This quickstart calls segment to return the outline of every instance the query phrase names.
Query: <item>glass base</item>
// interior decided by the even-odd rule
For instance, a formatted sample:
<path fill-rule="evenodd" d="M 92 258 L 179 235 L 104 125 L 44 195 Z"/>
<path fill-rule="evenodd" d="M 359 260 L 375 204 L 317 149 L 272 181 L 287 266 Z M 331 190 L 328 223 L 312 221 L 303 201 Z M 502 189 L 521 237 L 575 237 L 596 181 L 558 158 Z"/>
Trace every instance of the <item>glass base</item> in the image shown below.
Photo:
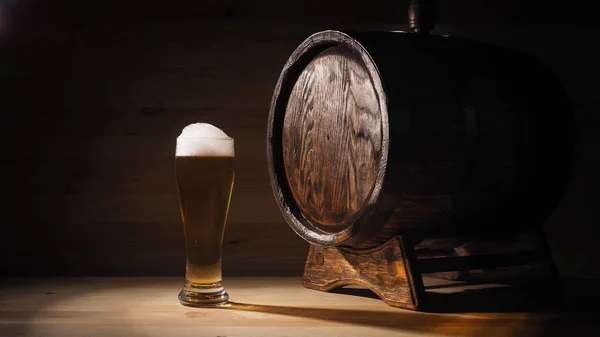
<path fill-rule="evenodd" d="M 213 307 L 222 305 L 227 303 L 229 299 L 229 296 L 226 291 L 222 289 L 216 292 L 201 292 L 192 290 L 188 290 L 184 288 L 180 292 L 178 296 L 179 300 L 182 305 L 194 307 Z"/>

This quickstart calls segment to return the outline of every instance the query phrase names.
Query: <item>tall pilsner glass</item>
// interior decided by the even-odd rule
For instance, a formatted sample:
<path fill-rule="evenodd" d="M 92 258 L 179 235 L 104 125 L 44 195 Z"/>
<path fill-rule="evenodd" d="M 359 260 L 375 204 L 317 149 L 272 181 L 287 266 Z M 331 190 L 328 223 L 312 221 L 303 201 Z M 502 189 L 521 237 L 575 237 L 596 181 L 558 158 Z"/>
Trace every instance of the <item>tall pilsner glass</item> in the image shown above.
<path fill-rule="evenodd" d="M 226 303 L 229 297 L 222 284 L 222 247 L 224 232 L 234 181 L 234 140 L 218 128 L 206 123 L 194 123 L 184 128 L 177 141 L 174 167 L 186 244 L 186 262 L 185 283 L 178 297 L 181 304 L 191 306 L 214 306 Z"/>

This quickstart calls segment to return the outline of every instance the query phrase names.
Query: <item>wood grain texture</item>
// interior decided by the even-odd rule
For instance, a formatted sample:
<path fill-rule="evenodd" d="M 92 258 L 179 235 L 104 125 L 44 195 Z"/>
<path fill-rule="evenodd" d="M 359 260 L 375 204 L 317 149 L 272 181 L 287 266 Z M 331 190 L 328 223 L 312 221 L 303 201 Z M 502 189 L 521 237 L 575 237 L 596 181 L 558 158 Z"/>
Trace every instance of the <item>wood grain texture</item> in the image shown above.
<path fill-rule="evenodd" d="M 379 106 L 376 93 L 369 74 L 361 60 L 352 54 L 351 50 L 345 47 L 340 46 L 327 49 L 314 58 L 301 73 L 290 94 L 284 120 L 282 141 L 284 165 L 288 182 L 296 203 L 305 215 L 314 223 L 323 225 L 323 230 L 342 228 L 355 221 L 363 210 L 376 181 L 381 151 L 382 126 Z"/>
<path fill-rule="evenodd" d="M 0 282 L 0 336 L 39 337 L 79 337 L 106 336 L 148 337 L 161 336 L 185 337 L 200 336 L 341 336 L 410 337 L 425 336 L 458 337 L 484 336 L 497 337 L 549 337 L 570 335 L 595 336 L 599 334 L 598 313 L 592 312 L 562 313 L 558 311 L 535 311 L 535 302 L 530 294 L 503 287 L 486 287 L 429 279 L 425 279 L 428 295 L 435 296 L 441 305 L 436 312 L 416 312 L 392 307 L 356 288 L 345 289 L 356 293 L 326 293 L 303 289 L 298 278 L 230 278 L 223 281 L 234 303 L 229 307 L 218 309 L 189 308 L 179 304 L 177 294 L 182 285 L 182 278 L 91 278 L 5 279 Z M 598 295 L 598 287 L 593 292 Z"/>
<path fill-rule="evenodd" d="M 335 31 L 329 30 L 314 34 L 299 45 L 289 57 L 281 72 L 272 97 L 267 126 L 267 153 L 269 173 L 271 178 L 271 184 L 277 205 L 290 226 L 296 233 L 311 243 L 323 246 L 332 246 L 342 244 L 349 244 L 353 241 L 360 240 L 362 236 L 376 230 L 381 222 L 374 219 L 385 214 L 379 208 L 386 202 L 379 199 L 385 173 L 385 166 L 380 163 L 387 161 L 389 133 L 387 126 L 387 112 L 386 97 L 374 63 L 358 42 L 346 34 Z M 361 212 L 356 221 L 336 227 L 324 227 L 310 221 L 308 217 L 303 216 L 298 204 L 294 200 L 290 185 L 287 178 L 283 156 L 283 130 L 289 95 L 294 88 L 298 77 L 315 56 L 332 46 L 332 41 L 337 41 L 333 45 L 343 46 L 352 52 L 353 56 L 361 61 L 365 71 L 369 74 L 372 86 L 375 92 L 381 120 L 381 155 L 377 169 L 375 182 L 367 202 L 363 203 Z M 335 136 L 344 138 L 344 134 L 352 132 L 346 128 L 343 133 Z M 345 157 L 339 152 L 335 154 L 338 158 Z M 372 213 L 375 217 L 369 218 Z"/>
<path fill-rule="evenodd" d="M 125 20 L 117 25 L 102 14 L 95 23 L 79 19 L 83 24 L 71 27 L 54 24 L 22 34 L 5 26 L 0 35 L 0 86 L 3 90 L 0 143 L 3 154 L 0 167 L 7 202 L 0 203 L 1 214 L 0 256 L 3 275 L 181 275 L 184 267 L 183 240 L 172 173 L 174 141 L 182 126 L 200 119 L 218 125 L 235 137 L 239 171 L 231 206 L 231 222 L 226 232 L 224 275 L 302 275 L 308 244 L 290 230 L 277 207 L 272 194 L 265 156 L 265 132 L 271 94 L 281 68 L 295 47 L 309 34 L 327 28 L 374 30 L 395 30 L 401 28 L 398 24 L 331 24 L 333 16 L 323 15 L 322 24 L 306 24 L 307 16 L 298 14 L 302 24 L 278 23 L 209 22 L 205 21 L 131 23 L 131 17 L 118 10 L 109 13 L 125 15 Z M 435 33 L 469 37 L 516 48 L 534 54 L 558 72 L 576 105 L 579 135 L 577 173 L 559 209 L 546 223 L 545 230 L 562 275 L 592 277 L 600 275 L 597 201 L 594 196 L 600 185 L 600 163 L 597 154 L 600 102 L 595 87 L 588 85 L 600 77 L 598 28 L 563 25 L 564 21 L 537 25 L 506 22 L 502 25 L 472 24 L 460 19 L 453 25 L 437 24 Z M 382 13 L 380 9 L 365 3 L 361 8 Z M 131 4 L 132 13 L 147 8 Z M 471 19 L 484 21 L 478 11 Z M 392 15 L 403 19 L 401 8 Z M 360 7 L 343 7 L 358 12 Z M 47 12 L 38 12 L 47 19 Z M 487 12 L 497 14 L 496 8 Z"/>
<path fill-rule="evenodd" d="M 395 237 L 378 247 L 367 250 L 357 250 L 332 247 L 326 248 L 311 246 L 308 256 L 302 281 L 303 286 L 312 289 L 326 291 L 348 285 L 359 285 L 370 289 L 387 303 L 392 306 L 410 309 L 418 309 L 424 295 L 424 291 L 421 276 L 415 269 L 415 257 L 411 246 L 402 237 Z"/>

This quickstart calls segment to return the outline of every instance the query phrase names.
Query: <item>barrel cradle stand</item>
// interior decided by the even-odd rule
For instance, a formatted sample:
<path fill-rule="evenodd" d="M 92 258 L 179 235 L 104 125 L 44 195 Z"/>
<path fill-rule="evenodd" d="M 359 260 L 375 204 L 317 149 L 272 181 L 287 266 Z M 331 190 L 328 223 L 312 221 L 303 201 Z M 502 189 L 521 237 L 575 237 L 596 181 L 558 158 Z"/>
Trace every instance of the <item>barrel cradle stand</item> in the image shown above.
<path fill-rule="evenodd" d="M 570 133 L 554 131 L 569 121 L 569 111 L 563 91 L 553 78 L 534 61 L 508 50 L 452 38 L 415 36 L 411 34 L 383 32 L 345 34 L 338 31 L 323 31 L 312 35 L 297 47 L 284 66 L 272 98 L 267 130 L 267 151 L 269 172 L 275 200 L 287 223 L 298 235 L 311 244 L 302 281 L 306 288 L 327 291 L 347 285 L 359 285 L 370 289 L 390 305 L 413 310 L 423 308 L 425 292 L 421 275 L 522 265 L 541 272 L 546 280 L 559 278 L 540 227 L 557 205 L 566 188 L 570 171 Z M 456 251 L 458 256 L 418 258 L 419 247 L 424 239 L 454 236 L 459 233 L 489 239 Z M 515 243 L 510 238 L 530 231 L 525 244 Z M 499 235 L 481 235 L 481 229 L 499 229 Z"/>
<path fill-rule="evenodd" d="M 364 250 L 333 247 L 325 248 L 311 245 L 308 255 L 302 280 L 303 287 L 321 291 L 329 291 L 348 285 L 358 285 L 369 289 L 391 306 L 415 310 L 423 308 L 425 296 L 422 274 L 485 269 L 509 266 L 522 266 L 527 269 L 520 274 L 519 278 L 530 278 L 527 285 L 534 285 L 544 278 L 543 282 L 554 285 L 551 289 L 554 295 L 560 290 L 558 281 L 559 277 L 550 251 L 547 246 L 542 233 L 537 232 L 532 236 L 538 236 L 539 240 L 537 246 L 529 250 L 491 254 L 417 259 L 411 240 L 398 236 L 377 247 Z M 533 267 L 536 270 L 526 270 Z"/>

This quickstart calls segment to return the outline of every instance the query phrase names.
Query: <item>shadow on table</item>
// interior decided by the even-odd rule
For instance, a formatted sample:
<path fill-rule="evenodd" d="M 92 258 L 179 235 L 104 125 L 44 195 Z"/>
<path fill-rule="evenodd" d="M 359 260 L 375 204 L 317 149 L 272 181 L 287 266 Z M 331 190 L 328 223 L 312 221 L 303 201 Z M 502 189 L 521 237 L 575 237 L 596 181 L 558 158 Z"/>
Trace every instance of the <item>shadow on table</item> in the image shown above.
<path fill-rule="evenodd" d="M 547 293 L 529 293 L 524 289 L 509 287 L 474 289 L 448 293 L 427 292 L 427 306 L 420 312 L 403 310 L 381 311 L 278 306 L 249 304 L 232 302 L 229 309 L 266 313 L 316 319 L 363 326 L 377 327 L 409 332 L 428 333 L 452 336 L 565 336 L 574 334 L 593 336 L 600 336 L 600 310 L 593 305 L 599 301 L 600 297 L 590 297 L 574 296 L 561 303 Z M 350 288 L 342 288 L 335 292 L 344 295 L 377 298 L 372 292 L 366 289 Z M 579 293 L 588 286 L 599 290 L 600 280 L 580 281 L 572 286 L 579 287 Z"/>
<path fill-rule="evenodd" d="M 517 289 L 508 287 L 458 291 L 447 293 L 435 293 L 429 290 L 427 299 L 429 303 L 425 313 L 393 308 L 387 308 L 375 310 L 321 308 L 263 305 L 233 302 L 222 310 L 238 310 L 312 319 L 356 326 L 380 328 L 408 333 L 434 334 L 444 336 L 570 336 L 600 336 L 600 312 L 595 312 L 599 297 L 590 296 L 594 291 L 598 293 L 600 284 L 598 280 L 578 281 L 571 283 L 570 288 L 577 289 L 577 294 L 571 294 L 566 306 L 558 307 L 550 307 Z M 5 308 L 0 308 L 3 317 L 14 322 L 9 325 L 0 325 L 0 336 L 49 335 L 40 329 L 53 328 L 47 324 L 38 326 L 26 324 L 45 316 L 40 311 L 74 297 L 94 295 L 96 299 L 117 289 L 122 291 L 132 287 L 144 286 L 149 287 L 162 281 L 149 279 L 137 280 L 124 279 L 104 283 L 88 281 L 69 281 L 69 286 L 61 286 L 65 281 L 51 283 L 47 289 L 43 289 L 44 296 L 37 297 L 37 302 L 22 307 L 27 308 L 17 312 Z M 343 288 L 335 292 L 342 296 L 361 296 L 371 298 L 378 298 L 367 289 Z M 120 332 L 124 335 L 135 337 L 142 337 L 147 335 L 134 326 L 124 326 Z M 20 281 L 20 285 L 4 282 L 0 284 L 14 290 L 23 285 L 23 290 L 29 289 L 27 282 Z M 64 315 L 66 319 L 73 313 L 58 311 L 57 315 Z M 198 312 L 204 319 L 206 312 Z M 102 331 L 95 331 L 96 335 L 102 335 Z"/>

